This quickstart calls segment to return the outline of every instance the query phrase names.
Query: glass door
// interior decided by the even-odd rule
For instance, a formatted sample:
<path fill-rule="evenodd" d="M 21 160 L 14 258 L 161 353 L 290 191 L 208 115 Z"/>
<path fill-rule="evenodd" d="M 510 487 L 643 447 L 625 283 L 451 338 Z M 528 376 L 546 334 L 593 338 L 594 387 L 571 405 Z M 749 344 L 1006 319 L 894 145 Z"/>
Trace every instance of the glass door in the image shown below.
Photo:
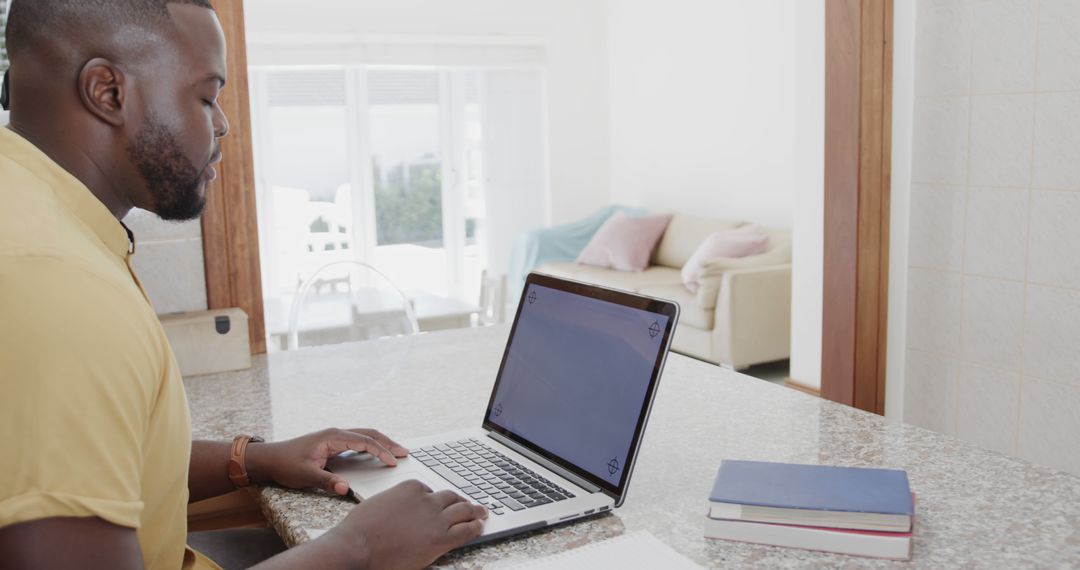
<path fill-rule="evenodd" d="M 442 90 L 440 72 L 433 70 L 374 70 L 367 73 L 367 128 L 371 170 L 370 184 L 373 197 L 375 241 L 371 253 L 371 261 L 403 288 L 445 296 L 450 293 L 447 270 L 448 257 L 444 211 L 444 171 L 450 170 L 444 163 L 451 155 L 446 148 L 443 124 L 446 113 L 441 104 Z"/>
<path fill-rule="evenodd" d="M 355 218 L 351 204 L 349 155 L 356 150 L 349 132 L 346 69 L 342 67 L 322 68 L 288 68 L 252 73 L 253 138 L 256 159 L 257 205 L 266 324 L 271 346 L 282 346 L 288 327 L 290 306 L 299 287 L 321 268 L 336 261 L 354 259 L 357 248 L 353 231 Z M 336 282 L 332 271 L 320 274 L 321 288 L 340 292 L 344 284 Z"/>
<path fill-rule="evenodd" d="M 319 269 L 338 261 L 351 260 L 371 264 L 412 297 L 432 305 L 475 303 L 479 297 L 480 275 L 487 265 L 482 71 L 427 68 L 371 68 L 360 66 L 255 68 L 252 73 L 253 128 L 255 143 L 257 190 L 265 301 L 271 344 L 286 331 L 288 307 L 301 284 L 319 270 L 319 290 L 332 292 L 349 288 L 346 275 L 336 284 L 331 273 Z"/>

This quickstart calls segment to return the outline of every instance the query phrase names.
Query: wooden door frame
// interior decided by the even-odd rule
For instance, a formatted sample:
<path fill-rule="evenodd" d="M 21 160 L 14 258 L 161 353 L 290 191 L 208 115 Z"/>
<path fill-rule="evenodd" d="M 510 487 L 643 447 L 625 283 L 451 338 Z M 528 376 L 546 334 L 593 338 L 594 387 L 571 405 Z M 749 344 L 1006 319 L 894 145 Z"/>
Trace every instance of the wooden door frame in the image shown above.
<path fill-rule="evenodd" d="M 252 146 L 252 137 L 243 7 L 243 0 L 212 0 L 223 30 L 227 45 L 228 82 L 218 101 L 230 122 L 230 133 L 221 142 L 223 156 L 217 181 L 208 191 L 207 202 L 202 219 L 203 246 L 208 306 L 212 309 L 234 307 L 242 308 L 248 315 L 250 348 L 252 353 L 266 352 L 266 345 L 255 196 L 255 182 Z"/>
<path fill-rule="evenodd" d="M 892 36 L 893 0 L 826 0 L 826 27 L 824 231 L 824 264 L 821 393 L 825 398 L 879 414 L 884 414 L 887 335 L 888 281 L 892 114 Z"/>

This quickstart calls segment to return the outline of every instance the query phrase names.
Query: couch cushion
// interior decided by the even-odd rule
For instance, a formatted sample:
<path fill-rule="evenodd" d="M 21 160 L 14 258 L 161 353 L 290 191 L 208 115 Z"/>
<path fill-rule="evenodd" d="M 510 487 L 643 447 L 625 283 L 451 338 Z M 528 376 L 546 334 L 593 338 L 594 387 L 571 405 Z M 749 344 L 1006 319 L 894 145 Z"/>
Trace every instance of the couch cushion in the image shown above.
<path fill-rule="evenodd" d="M 778 263 L 791 263 L 792 259 L 792 235 L 790 230 L 766 230 L 769 236 L 769 242 L 767 247 L 766 254 L 773 254 L 769 261 L 775 261 Z"/>
<path fill-rule="evenodd" d="M 535 271 L 562 278 L 574 279 L 577 272 L 582 266 L 574 262 L 546 262 L 539 265 L 534 269 Z"/>
<path fill-rule="evenodd" d="M 733 229 L 745 224 L 740 221 L 728 221 L 705 218 L 686 214 L 676 213 L 672 218 L 652 258 L 652 264 L 678 268 L 683 267 L 688 259 L 710 234 L 721 231 Z"/>
<path fill-rule="evenodd" d="M 648 267 L 652 252 L 671 218 L 671 214 L 663 214 L 634 217 L 619 212 L 606 220 L 576 259 L 579 263 L 625 271 L 641 271 Z"/>
<path fill-rule="evenodd" d="M 740 258 L 763 253 L 767 250 L 769 236 L 756 231 L 754 226 L 748 225 L 738 229 L 710 234 L 694 253 L 681 270 L 683 282 L 687 289 L 692 292 L 696 292 L 700 286 L 698 278 L 701 272 L 702 264 L 705 260 L 721 257 L 728 258 Z"/>
<path fill-rule="evenodd" d="M 703 282 L 702 278 L 709 276 L 715 277 L 721 275 L 723 271 L 730 269 L 739 269 L 787 264 L 791 263 L 792 257 L 791 235 L 789 231 L 782 230 L 766 231 L 769 237 L 766 251 L 760 254 L 743 257 L 717 257 L 702 260 L 699 281 Z"/>
<path fill-rule="evenodd" d="M 687 325 L 706 330 L 712 330 L 715 319 L 715 310 L 705 308 L 700 305 L 696 294 L 690 292 L 681 284 L 658 285 L 642 287 L 638 292 L 644 295 L 675 301 L 680 305 L 680 325 Z"/>
<path fill-rule="evenodd" d="M 722 285 L 724 273 L 730 270 L 746 269 L 790 264 L 792 259 L 791 235 L 789 231 L 783 230 L 769 231 L 769 242 L 767 251 L 761 254 L 739 258 L 730 258 L 720 257 L 704 260 L 701 265 L 697 278 L 699 285 L 697 297 L 703 306 L 715 306 L 715 300 Z"/>
<path fill-rule="evenodd" d="M 677 285 L 682 288 L 680 270 L 671 268 L 656 266 L 652 266 L 641 272 L 627 272 L 566 262 L 550 262 L 537 267 L 537 271 L 551 275 L 585 282 L 626 291 L 636 292 L 643 287 L 662 285 Z"/>

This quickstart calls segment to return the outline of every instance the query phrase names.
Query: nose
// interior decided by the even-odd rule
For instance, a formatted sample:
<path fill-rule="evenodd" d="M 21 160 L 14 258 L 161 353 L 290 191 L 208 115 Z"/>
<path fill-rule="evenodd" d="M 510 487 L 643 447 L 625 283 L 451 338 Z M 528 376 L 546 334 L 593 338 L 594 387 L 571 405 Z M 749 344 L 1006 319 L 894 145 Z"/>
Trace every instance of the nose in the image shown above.
<path fill-rule="evenodd" d="M 219 105 L 216 105 L 217 112 L 215 113 L 214 122 L 214 134 L 215 138 L 224 138 L 229 132 L 230 128 L 228 119 Z"/>

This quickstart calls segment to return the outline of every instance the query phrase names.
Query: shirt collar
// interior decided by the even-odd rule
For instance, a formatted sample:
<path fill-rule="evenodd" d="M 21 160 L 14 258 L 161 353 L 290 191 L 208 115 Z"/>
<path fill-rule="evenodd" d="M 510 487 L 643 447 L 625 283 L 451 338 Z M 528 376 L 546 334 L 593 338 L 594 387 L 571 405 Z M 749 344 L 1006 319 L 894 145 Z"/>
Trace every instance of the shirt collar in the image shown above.
<path fill-rule="evenodd" d="M 134 251 L 134 238 L 130 230 L 114 217 L 107 207 L 80 181 L 64 169 L 35 146 L 20 135 L 5 127 L 0 127 L 0 152 L 30 172 L 49 186 L 62 204 L 77 218 L 93 232 L 110 251 L 124 259 Z"/>

